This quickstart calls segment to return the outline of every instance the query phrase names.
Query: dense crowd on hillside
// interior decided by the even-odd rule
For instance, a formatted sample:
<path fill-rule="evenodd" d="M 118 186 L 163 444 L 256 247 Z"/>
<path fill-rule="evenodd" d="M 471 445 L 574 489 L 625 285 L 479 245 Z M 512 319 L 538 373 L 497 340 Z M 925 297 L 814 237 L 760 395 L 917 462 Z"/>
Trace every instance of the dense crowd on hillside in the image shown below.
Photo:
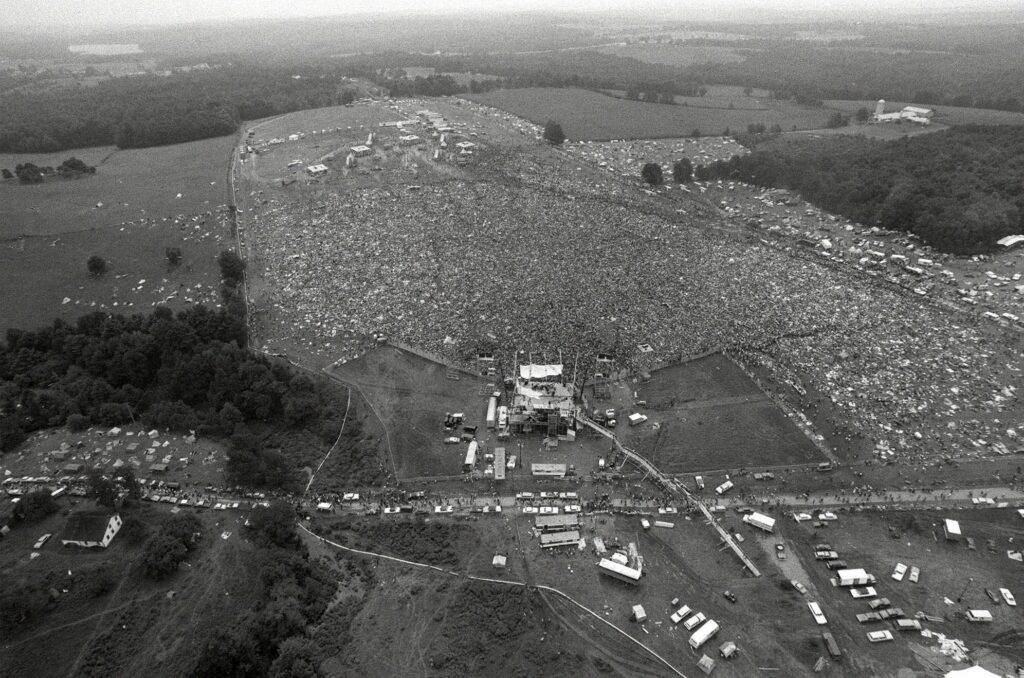
<path fill-rule="evenodd" d="M 945 417 L 1000 412 L 1016 399 L 1022 376 L 1004 367 L 1021 359 L 1020 348 L 994 342 L 975 326 L 882 284 L 871 283 L 757 243 L 741 243 L 711 222 L 695 228 L 672 210 L 658 210 L 636 186 L 561 162 L 520 153 L 512 164 L 496 153 L 492 162 L 481 159 L 480 174 L 502 180 L 431 185 L 413 193 L 404 188 L 355 190 L 329 198 L 323 211 L 297 224 L 288 205 L 271 202 L 256 215 L 255 237 L 272 291 L 264 302 L 275 323 L 300 336 L 326 338 L 344 332 L 374 333 L 400 339 L 438 354 L 472 358 L 478 350 L 521 351 L 550 356 L 614 352 L 635 369 L 724 346 L 798 368 L 814 386 L 849 413 L 859 429 L 896 451 L 973 450 L 976 439 L 994 443 L 1006 433 L 980 424 L 945 426 Z"/>

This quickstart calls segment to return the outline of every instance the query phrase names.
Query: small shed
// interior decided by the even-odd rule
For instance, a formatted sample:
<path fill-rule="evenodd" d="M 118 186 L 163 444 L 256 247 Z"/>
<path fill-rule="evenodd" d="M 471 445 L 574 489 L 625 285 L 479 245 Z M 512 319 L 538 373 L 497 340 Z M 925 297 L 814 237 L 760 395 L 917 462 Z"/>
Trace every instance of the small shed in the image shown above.
<path fill-rule="evenodd" d="M 315 164 L 313 165 L 307 166 L 305 171 L 311 176 L 320 176 L 325 175 L 328 171 L 327 165 L 322 164 Z"/>
<path fill-rule="evenodd" d="M 642 605 L 638 604 L 632 607 L 632 616 L 633 620 L 639 623 L 646 621 L 647 617 L 646 613 Z"/>
<path fill-rule="evenodd" d="M 82 464 L 78 463 L 67 463 L 62 468 L 63 473 L 70 475 L 76 475 L 82 472 L 83 468 L 84 468 Z"/>
<path fill-rule="evenodd" d="M 160 474 L 168 472 L 168 465 L 163 463 L 157 463 L 150 466 L 151 472 Z"/>
<path fill-rule="evenodd" d="M 944 519 L 943 526 L 944 535 L 947 540 L 954 541 L 958 541 L 961 539 L 962 535 L 961 529 L 958 521 L 950 519 Z"/>
<path fill-rule="evenodd" d="M 492 558 L 492 566 L 496 569 L 505 569 L 507 563 L 507 559 L 505 555 L 497 554 Z"/>
<path fill-rule="evenodd" d="M 710 657 L 706 655 L 702 655 L 701 659 L 698 662 L 698 666 L 705 674 L 710 675 L 713 671 L 715 667 L 715 661 Z"/>
<path fill-rule="evenodd" d="M 731 658 L 736 654 L 737 650 L 736 644 L 732 641 L 727 641 L 720 646 L 719 651 L 722 658 L 727 659 Z"/>

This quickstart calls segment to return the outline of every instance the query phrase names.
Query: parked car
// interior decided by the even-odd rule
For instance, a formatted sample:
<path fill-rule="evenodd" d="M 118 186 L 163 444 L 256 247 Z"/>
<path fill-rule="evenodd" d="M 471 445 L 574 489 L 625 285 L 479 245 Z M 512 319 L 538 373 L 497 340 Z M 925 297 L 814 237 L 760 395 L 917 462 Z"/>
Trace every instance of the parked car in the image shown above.
<path fill-rule="evenodd" d="M 894 580 L 898 581 L 902 581 L 908 569 L 906 565 L 902 563 L 897 563 L 893 572 L 891 576 Z"/>
<path fill-rule="evenodd" d="M 873 643 L 889 641 L 893 640 L 893 636 L 891 632 L 887 630 L 880 631 L 873 631 L 867 633 L 868 640 Z"/>
<path fill-rule="evenodd" d="M 728 590 L 723 592 L 723 596 L 732 603 L 736 604 L 737 600 L 737 599 L 735 595 L 729 591 Z"/>

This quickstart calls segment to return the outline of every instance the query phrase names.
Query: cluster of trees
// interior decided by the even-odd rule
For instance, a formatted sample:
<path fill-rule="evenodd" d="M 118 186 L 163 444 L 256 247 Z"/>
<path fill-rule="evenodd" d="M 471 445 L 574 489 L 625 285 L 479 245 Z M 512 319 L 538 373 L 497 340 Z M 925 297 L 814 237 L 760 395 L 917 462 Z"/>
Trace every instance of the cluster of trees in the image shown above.
<path fill-rule="evenodd" d="M 1024 230 L 1024 127 L 963 126 L 936 133 L 887 142 L 847 136 L 797 140 L 773 140 L 756 147 L 752 153 L 698 168 L 697 177 L 702 180 L 726 178 L 798 191 L 806 199 L 827 210 L 867 224 L 914 233 L 929 244 L 947 253 L 970 254 L 992 251 L 998 239 Z"/>
<path fill-rule="evenodd" d="M 307 550 L 295 533 L 295 513 L 286 503 L 276 502 L 267 507 L 254 509 L 247 530 L 257 548 L 251 565 L 256 571 L 255 581 L 259 589 L 254 605 L 241 613 L 234 625 L 216 631 L 201 648 L 192 675 L 196 678 L 246 677 L 269 676 L 273 678 L 315 677 L 320 675 L 318 650 L 307 635 L 307 628 L 321 618 L 336 588 L 333 578 L 325 565 L 311 559 Z"/>
<path fill-rule="evenodd" d="M 82 317 L 74 325 L 61 321 L 35 332 L 8 330 L 5 343 L 0 345 L 0 444 L 5 451 L 15 448 L 32 430 L 65 424 L 78 428 L 89 425 L 112 426 L 141 420 L 149 426 L 221 436 L 229 440 L 228 472 L 236 482 L 273 487 L 284 487 L 292 480 L 293 465 L 281 450 L 268 448 L 264 430 L 268 427 L 294 431 L 299 428 L 330 430 L 336 415 L 332 395 L 306 377 L 245 351 L 245 327 L 240 315 L 198 307 L 175 315 L 162 307 L 149 316 L 111 316 L 98 313 Z"/>
<path fill-rule="evenodd" d="M 299 70 L 273 66 L 237 65 L 214 69 L 175 73 L 166 77 L 154 75 L 104 80 L 92 87 L 16 88 L 0 95 L 0 152 L 49 152 L 71 148 L 114 144 L 122 148 L 141 147 L 190 141 L 233 133 L 241 120 L 259 118 L 291 111 L 341 103 L 342 93 L 335 70 L 308 66 Z"/>
<path fill-rule="evenodd" d="M 21 184 L 33 184 L 42 183 L 46 176 L 58 176 L 65 179 L 78 177 L 87 174 L 94 174 L 97 169 L 93 166 L 89 166 L 78 158 L 70 157 L 64 161 L 56 168 L 49 166 L 40 167 L 30 162 L 17 164 L 13 173 L 7 168 L 0 169 L 0 175 L 5 180 L 17 177 Z"/>
<path fill-rule="evenodd" d="M 672 178 L 677 183 L 684 183 L 692 180 L 694 171 L 692 163 L 688 158 L 683 158 L 674 162 L 672 168 Z M 641 177 L 648 185 L 655 186 L 661 185 L 664 181 L 664 176 L 662 168 L 659 163 L 648 162 L 643 165 L 641 169 Z"/>
<path fill-rule="evenodd" d="M 181 563 L 187 558 L 188 554 L 196 549 L 200 543 L 202 524 L 194 514 L 180 513 L 169 518 L 159 530 L 147 540 L 144 546 L 141 563 L 143 573 L 148 577 L 155 580 L 162 580 L 177 572 Z"/>

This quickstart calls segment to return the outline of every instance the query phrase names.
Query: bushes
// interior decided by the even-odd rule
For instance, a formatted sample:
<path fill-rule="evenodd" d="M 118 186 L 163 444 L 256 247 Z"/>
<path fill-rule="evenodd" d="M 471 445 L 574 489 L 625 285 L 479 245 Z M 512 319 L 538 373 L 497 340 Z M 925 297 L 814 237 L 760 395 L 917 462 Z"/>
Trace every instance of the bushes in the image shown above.
<path fill-rule="evenodd" d="M 180 564 L 187 558 L 188 550 L 181 541 L 170 535 L 163 533 L 158 533 L 149 539 L 145 545 L 142 560 L 143 573 L 148 577 L 155 580 L 165 579 L 177 571 Z"/>
<path fill-rule="evenodd" d="M 195 515 L 182 513 L 168 519 L 158 532 L 147 540 L 143 550 L 142 563 L 143 572 L 147 577 L 157 580 L 164 579 L 175 573 L 190 551 L 194 549 L 198 542 L 196 535 L 201 530 L 201 523 Z"/>
<path fill-rule="evenodd" d="M 30 524 L 38 522 L 58 511 L 59 506 L 49 491 L 44 489 L 30 492 L 23 496 L 13 509 L 13 515 L 18 520 Z"/>

